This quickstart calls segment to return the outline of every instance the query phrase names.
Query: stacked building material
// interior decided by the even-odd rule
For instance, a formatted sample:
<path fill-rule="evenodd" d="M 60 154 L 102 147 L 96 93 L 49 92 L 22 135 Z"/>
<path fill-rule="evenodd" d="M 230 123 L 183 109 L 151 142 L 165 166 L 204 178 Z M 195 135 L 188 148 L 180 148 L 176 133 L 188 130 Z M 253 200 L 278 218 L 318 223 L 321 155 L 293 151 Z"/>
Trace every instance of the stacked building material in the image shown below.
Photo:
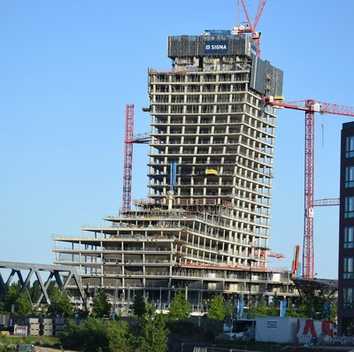
<path fill-rule="evenodd" d="M 40 334 L 40 326 L 39 319 L 37 318 L 27 318 L 27 321 L 26 321 L 28 328 L 28 332 L 29 336 L 39 336 Z"/>
<path fill-rule="evenodd" d="M 41 331 L 40 331 L 42 336 L 53 336 L 53 319 L 47 318 L 43 318 L 41 321 Z"/>
<path fill-rule="evenodd" d="M 28 335 L 28 326 L 24 325 L 19 325 L 15 324 L 14 326 L 14 330 L 13 335 L 16 336 L 20 336 L 24 337 Z"/>

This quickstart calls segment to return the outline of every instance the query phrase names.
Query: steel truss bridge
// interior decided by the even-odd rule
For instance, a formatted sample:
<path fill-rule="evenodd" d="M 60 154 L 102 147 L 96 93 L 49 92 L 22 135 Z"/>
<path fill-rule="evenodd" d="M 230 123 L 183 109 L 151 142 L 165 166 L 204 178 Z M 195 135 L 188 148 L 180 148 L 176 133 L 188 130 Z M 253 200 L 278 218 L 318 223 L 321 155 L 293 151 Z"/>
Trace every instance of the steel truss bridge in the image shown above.
<path fill-rule="evenodd" d="M 44 299 L 46 304 L 50 304 L 50 299 L 48 293 L 48 288 L 51 282 L 55 282 L 60 290 L 64 291 L 69 284 L 76 286 L 83 303 L 86 304 L 86 296 L 82 285 L 81 278 L 76 269 L 71 267 L 60 265 L 51 265 L 27 263 L 14 262 L 0 261 L 0 296 L 6 291 L 16 277 L 17 276 L 21 291 L 26 293 L 33 307 L 40 305 Z M 40 287 L 41 293 L 38 299 L 34 303 L 29 290 L 31 279 L 37 279 Z M 6 278 L 1 269 L 6 269 L 10 273 Z M 44 274 L 49 274 L 48 278 L 45 281 L 42 276 Z"/>

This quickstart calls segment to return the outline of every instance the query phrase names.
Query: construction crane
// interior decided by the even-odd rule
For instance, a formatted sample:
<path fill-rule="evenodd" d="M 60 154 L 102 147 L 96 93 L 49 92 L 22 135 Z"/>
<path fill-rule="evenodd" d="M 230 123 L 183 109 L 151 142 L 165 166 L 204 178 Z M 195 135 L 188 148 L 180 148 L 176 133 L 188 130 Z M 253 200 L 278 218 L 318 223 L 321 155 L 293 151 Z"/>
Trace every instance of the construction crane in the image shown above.
<path fill-rule="evenodd" d="M 294 255 L 292 263 L 291 272 L 291 277 L 293 280 L 296 276 L 297 272 L 299 268 L 299 261 L 300 249 L 300 245 L 296 245 L 295 248 Z"/>
<path fill-rule="evenodd" d="M 313 227 L 313 218 L 314 214 L 313 209 L 315 205 L 314 198 L 314 123 L 315 113 L 328 114 L 341 116 L 354 117 L 354 108 L 334 104 L 326 103 L 310 99 L 293 102 L 284 102 L 281 97 L 264 97 L 265 104 L 274 108 L 282 108 L 305 111 L 305 166 L 304 179 L 304 203 L 305 207 L 304 216 L 304 235 L 303 239 L 302 270 L 302 276 L 306 279 L 314 279 L 314 250 Z"/>
<path fill-rule="evenodd" d="M 325 199 L 321 199 L 315 200 L 313 206 L 316 207 L 322 207 L 335 206 L 339 206 L 340 204 L 340 199 L 338 198 L 323 198 Z"/>
<path fill-rule="evenodd" d="M 270 257 L 280 260 L 285 258 L 285 257 L 282 253 L 270 252 L 268 255 L 268 257 Z"/>
<path fill-rule="evenodd" d="M 247 6 L 246 0 L 241 0 L 242 7 L 246 20 L 246 25 L 241 24 L 233 28 L 233 33 L 237 35 L 242 34 L 251 34 L 251 37 L 255 43 L 257 56 L 259 57 L 261 52 L 260 47 L 260 41 L 261 33 L 256 30 L 257 27 L 264 10 L 266 4 L 266 0 L 260 0 L 258 6 L 256 15 L 253 23 L 252 23 Z"/>
<path fill-rule="evenodd" d="M 132 178 L 133 152 L 133 144 L 144 144 L 149 143 L 150 137 L 149 135 L 145 134 L 134 136 L 134 104 L 127 104 L 125 114 L 125 128 L 124 151 L 123 181 L 122 204 L 122 211 L 123 213 L 131 210 L 131 200 Z"/>

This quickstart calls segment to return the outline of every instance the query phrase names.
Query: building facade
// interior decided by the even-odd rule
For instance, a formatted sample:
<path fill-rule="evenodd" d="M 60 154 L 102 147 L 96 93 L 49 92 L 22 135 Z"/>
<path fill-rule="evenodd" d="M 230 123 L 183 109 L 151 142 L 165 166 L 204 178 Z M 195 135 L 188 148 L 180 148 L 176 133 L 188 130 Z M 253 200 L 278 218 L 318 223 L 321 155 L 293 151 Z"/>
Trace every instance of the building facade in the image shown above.
<path fill-rule="evenodd" d="M 338 317 L 341 333 L 354 335 L 354 122 L 343 123 L 341 135 L 341 144 L 340 201 L 339 240 L 339 257 L 338 266 L 339 270 L 338 277 Z"/>
<path fill-rule="evenodd" d="M 112 299 L 128 305 L 138 290 L 165 309 L 168 309 L 171 297 L 177 291 L 183 289 L 196 310 L 201 310 L 204 300 L 213 294 L 220 293 L 234 297 L 242 295 L 247 299 L 259 296 L 293 296 L 294 290 L 288 271 L 271 271 L 266 264 L 269 249 L 271 197 L 276 115 L 272 107 L 265 107 L 262 98 L 267 95 L 282 96 L 282 72 L 256 56 L 250 39 L 243 35 L 235 35 L 228 31 L 207 31 L 199 36 L 174 36 L 169 38 L 168 55 L 173 63 L 171 69 L 164 71 L 149 69 L 149 87 L 151 131 L 148 171 L 150 193 L 148 201 L 136 204 L 136 209 L 107 219 L 108 226 L 83 229 L 93 235 L 82 238 L 56 237 L 56 263 L 78 266 L 88 288 L 104 287 Z"/>

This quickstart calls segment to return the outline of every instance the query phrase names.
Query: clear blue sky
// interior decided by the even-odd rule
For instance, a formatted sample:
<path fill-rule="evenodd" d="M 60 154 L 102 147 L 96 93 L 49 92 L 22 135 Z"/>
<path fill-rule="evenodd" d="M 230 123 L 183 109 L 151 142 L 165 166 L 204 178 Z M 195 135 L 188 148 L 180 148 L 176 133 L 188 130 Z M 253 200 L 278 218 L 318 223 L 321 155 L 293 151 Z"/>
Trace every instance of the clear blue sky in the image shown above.
<path fill-rule="evenodd" d="M 148 129 L 148 116 L 140 111 L 147 103 L 147 67 L 166 68 L 170 66 L 166 54 L 167 36 L 173 34 L 198 34 L 207 28 L 230 29 L 236 22 L 236 1 L 229 0 L 129 1 L 43 1 L 2 0 L 0 6 L 0 40 L 1 44 L 0 67 L 0 226 L 1 232 L 0 259 L 51 263 L 52 234 L 74 235 L 80 233 L 80 226 L 90 224 L 99 225 L 103 216 L 117 212 L 121 201 L 123 116 L 125 103 L 132 102 L 137 106 L 137 133 Z M 284 95 L 290 100 L 313 97 L 325 101 L 354 105 L 353 31 L 354 1 L 344 1 L 302 0 L 296 1 L 269 0 L 259 28 L 263 33 L 263 56 L 285 71 Z M 303 215 L 303 114 L 298 112 L 280 111 L 277 134 L 274 188 L 272 246 L 275 251 L 283 252 L 288 258 L 276 266 L 289 266 L 295 244 L 302 243 Z M 341 125 L 346 119 L 328 116 L 317 117 L 316 168 L 316 198 L 337 196 L 339 192 L 339 136 Z M 315 234 L 316 270 L 320 276 L 337 277 L 338 209 L 330 208 L 316 210 Z M 134 197 L 146 197 L 146 146 L 137 146 L 135 150 Z"/>

